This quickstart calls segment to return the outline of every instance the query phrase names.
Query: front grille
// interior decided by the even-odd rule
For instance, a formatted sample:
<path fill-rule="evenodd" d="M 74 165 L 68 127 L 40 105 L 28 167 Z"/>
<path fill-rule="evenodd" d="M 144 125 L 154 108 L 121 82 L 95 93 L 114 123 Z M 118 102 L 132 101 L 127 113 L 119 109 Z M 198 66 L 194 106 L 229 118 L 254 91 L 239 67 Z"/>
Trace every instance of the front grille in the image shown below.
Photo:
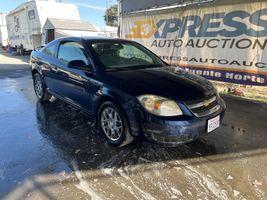
<path fill-rule="evenodd" d="M 199 117 L 203 117 L 211 114 L 219 110 L 220 109 L 220 105 L 218 104 L 218 100 L 216 96 L 214 96 L 192 103 L 188 103 L 187 105 L 189 109 L 193 112 L 195 116 Z"/>

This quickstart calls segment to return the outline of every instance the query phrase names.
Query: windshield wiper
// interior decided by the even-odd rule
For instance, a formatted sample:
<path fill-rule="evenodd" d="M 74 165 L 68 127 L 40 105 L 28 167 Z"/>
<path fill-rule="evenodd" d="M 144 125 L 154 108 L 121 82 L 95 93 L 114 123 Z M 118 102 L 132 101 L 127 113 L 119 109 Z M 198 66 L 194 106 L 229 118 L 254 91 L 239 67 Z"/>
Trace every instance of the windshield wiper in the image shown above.
<path fill-rule="evenodd" d="M 158 64 L 151 64 L 147 65 L 137 65 L 125 67 L 128 69 L 144 69 L 149 68 L 162 67 L 162 65 Z"/>
<path fill-rule="evenodd" d="M 132 69 L 130 70 L 135 69 L 144 69 L 151 68 L 160 67 L 164 67 L 164 66 L 157 64 L 153 64 L 155 65 L 139 65 L 129 66 L 118 68 L 106 68 L 106 71 L 118 71 L 127 70 Z"/>

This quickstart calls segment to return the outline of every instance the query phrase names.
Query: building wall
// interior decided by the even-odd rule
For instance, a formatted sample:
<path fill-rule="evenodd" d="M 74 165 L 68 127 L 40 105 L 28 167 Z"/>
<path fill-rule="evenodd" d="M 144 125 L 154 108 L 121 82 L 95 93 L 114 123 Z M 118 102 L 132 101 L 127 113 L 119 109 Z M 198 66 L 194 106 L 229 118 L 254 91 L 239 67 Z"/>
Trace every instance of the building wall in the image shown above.
<path fill-rule="evenodd" d="M 58 38 L 68 36 L 82 37 L 83 36 L 97 36 L 97 32 L 88 31 L 78 30 L 64 30 L 56 29 L 55 32 L 55 38 Z"/>
<path fill-rule="evenodd" d="M 3 46 L 7 46 L 8 42 L 7 26 L 6 25 L 6 14 L 4 13 L 0 13 L 0 47 L 1 45 Z"/>

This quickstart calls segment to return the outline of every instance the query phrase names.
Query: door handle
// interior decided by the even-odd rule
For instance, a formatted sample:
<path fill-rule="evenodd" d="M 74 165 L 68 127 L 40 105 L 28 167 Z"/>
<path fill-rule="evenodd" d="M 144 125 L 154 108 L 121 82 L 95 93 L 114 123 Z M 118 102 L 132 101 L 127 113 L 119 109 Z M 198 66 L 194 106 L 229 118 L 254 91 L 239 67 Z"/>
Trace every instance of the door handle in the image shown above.
<path fill-rule="evenodd" d="M 36 64 L 40 66 L 41 65 L 43 64 L 39 61 L 36 61 Z"/>
<path fill-rule="evenodd" d="M 58 68 L 54 66 L 52 66 L 51 69 L 52 72 L 57 73 L 58 72 Z"/>
<path fill-rule="evenodd" d="M 67 73 L 60 71 L 61 72 L 57 72 L 62 76 L 68 78 L 69 77 L 68 73 Z"/>

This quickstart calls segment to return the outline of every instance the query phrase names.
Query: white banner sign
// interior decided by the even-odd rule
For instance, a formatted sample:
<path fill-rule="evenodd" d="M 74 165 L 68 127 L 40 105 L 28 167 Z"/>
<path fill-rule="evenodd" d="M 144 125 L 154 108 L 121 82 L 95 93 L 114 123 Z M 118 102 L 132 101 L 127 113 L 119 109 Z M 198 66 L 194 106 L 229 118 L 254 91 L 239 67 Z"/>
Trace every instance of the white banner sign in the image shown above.
<path fill-rule="evenodd" d="M 182 67 L 191 72 L 205 77 L 209 79 L 214 80 L 243 84 L 267 86 L 267 2 L 258 2 L 256 3 L 239 4 L 202 8 L 204 7 L 184 10 L 180 9 L 175 12 L 163 14 L 153 15 L 138 14 L 138 16 L 134 16 L 123 17 L 121 30 L 123 38 L 132 39 L 146 46 L 162 58 L 166 62 Z"/>

